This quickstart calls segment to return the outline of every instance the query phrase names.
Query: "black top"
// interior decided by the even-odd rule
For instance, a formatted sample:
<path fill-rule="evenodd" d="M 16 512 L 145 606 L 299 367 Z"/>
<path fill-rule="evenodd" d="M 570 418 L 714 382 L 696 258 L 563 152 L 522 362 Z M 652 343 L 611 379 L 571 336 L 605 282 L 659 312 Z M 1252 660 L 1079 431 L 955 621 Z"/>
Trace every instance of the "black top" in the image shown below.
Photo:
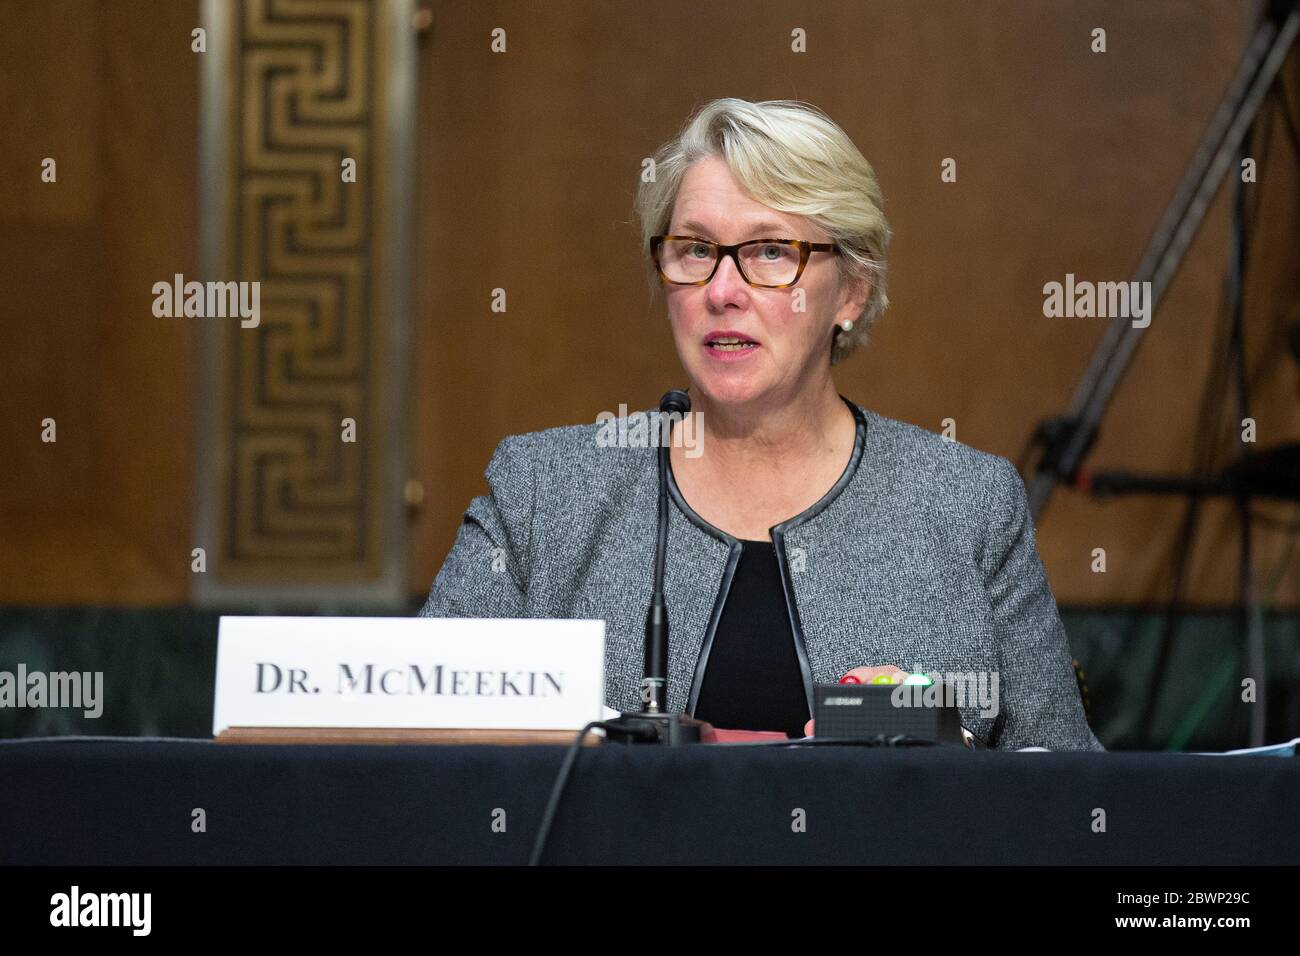
<path fill-rule="evenodd" d="M 810 717 L 774 544 L 769 541 L 741 541 L 743 547 L 711 645 L 694 716 L 723 729 L 783 731 L 794 737 L 804 737 L 804 725 Z"/>

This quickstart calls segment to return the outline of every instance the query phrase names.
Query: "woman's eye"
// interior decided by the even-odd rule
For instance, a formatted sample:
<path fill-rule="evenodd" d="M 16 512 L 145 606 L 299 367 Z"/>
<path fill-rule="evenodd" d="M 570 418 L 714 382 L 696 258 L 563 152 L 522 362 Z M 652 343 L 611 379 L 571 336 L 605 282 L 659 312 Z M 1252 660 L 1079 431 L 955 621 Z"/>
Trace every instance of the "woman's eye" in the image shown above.
<path fill-rule="evenodd" d="M 708 247 L 702 244 L 696 244 L 690 247 L 689 254 L 698 258 L 703 258 L 712 255 Z"/>

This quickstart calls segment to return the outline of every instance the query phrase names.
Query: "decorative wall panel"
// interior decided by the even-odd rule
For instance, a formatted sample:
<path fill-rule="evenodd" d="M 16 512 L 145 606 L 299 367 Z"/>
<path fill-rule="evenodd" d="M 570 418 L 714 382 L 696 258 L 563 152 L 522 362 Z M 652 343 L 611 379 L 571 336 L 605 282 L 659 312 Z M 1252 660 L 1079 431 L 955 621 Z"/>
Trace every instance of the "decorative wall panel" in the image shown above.
<path fill-rule="evenodd" d="M 270 606 L 367 602 L 396 605 L 404 596 L 403 484 L 410 265 L 411 130 L 414 120 L 414 40 L 410 0 L 214 0 L 203 6 L 204 60 L 202 220 L 205 282 L 245 282 L 243 302 L 257 304 L 235 316 L 205 315 L 204 346 L 196 547 L 205 548 L 207 569 L 194 575 L 196 598 L 206 604 L 253 602 Z"/>

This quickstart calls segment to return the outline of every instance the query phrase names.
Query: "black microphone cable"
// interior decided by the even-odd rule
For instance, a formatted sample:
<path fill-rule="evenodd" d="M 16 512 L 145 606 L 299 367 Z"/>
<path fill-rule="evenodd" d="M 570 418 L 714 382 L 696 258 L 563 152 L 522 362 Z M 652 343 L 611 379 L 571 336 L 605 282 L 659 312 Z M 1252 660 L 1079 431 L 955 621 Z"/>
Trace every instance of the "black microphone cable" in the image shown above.
<path fill-rule="evenodd" d="M 539 866 L 562 795 L 571 776 L 586 735 L 594 729 L 606 729 L 606 721 L 593 721 L 584 726 L 566 752 L 546 806 L 529 861 L 529 866 Z M 623 734 L 637 730 L 637 722 L 625 718 L 619 723 L 618 731 Z M 644 736 L 647 741 L 655 739 L 659 733 L 651 721 L 644 721 Z"/>

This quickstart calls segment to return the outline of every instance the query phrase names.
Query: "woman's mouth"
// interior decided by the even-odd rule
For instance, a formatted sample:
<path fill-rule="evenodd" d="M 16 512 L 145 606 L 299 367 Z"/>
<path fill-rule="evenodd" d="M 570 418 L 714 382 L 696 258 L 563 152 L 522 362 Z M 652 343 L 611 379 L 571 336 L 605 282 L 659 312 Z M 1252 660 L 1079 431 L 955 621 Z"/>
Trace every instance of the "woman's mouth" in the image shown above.
<path fill-rule="evenodd" d="M 744 336 L 724 333 L 715 333 L 706 338 L 704 345 L 706 350 L 715 358 L 726 360 L 733 360 L 746 356 L 760 347 L 758 343 Z"/>

